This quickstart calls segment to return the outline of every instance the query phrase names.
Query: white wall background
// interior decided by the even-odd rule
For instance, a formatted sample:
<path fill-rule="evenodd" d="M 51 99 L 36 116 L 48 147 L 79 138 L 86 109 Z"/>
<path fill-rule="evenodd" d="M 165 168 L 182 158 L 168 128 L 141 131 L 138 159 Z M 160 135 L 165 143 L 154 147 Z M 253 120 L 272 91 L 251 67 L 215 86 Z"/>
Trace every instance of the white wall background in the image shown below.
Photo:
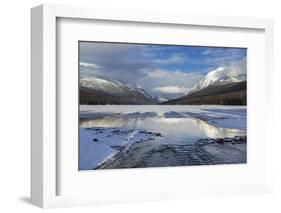
<path fill-rule="evenodd" d="M 1 60 L 0 73 L 0 85 L 1 97 L 0 112 L 1 126 L 0 131 L 1 137 L 0 144 L 0 212 L 36 212 L 41 210 L 29 204 L 29 197 L 30 159 L 29 155 L 30 143 L 30 114 L 29 109 L 30 103 L 30 8 L 43 3 L 68 4 L 74 5 L 118 8 L 140 10 L 148 10 L 166 12 L 181 12 L 195 14 L 207 14 L 275 18 L 275 88 L 274 95 L 276 100 L 275 105 L 275 115 L 274 119 L 275 125 L 276 139 L 272 145 L 272 168 L 275 174 L 274 178 L 275 182 L 274 193 L 267 195 L 234 197 L 191 199 L 192 200 L 149 203 L 129 204 L 87 207 L 66 209 L 70 212 L 82 211 L 87 212 L 167 212 L 236 212 L 281 212 L 281 167 L 278 162 L 281 162 L 281 157 L 279 153 L 281 140 L 278 134 L 281 130 L 279 122 L 281 118 L 280 114 L 281 104 L 280 82 L 281 78 L 281 65 L 280 61 L 281 51 L 281 15 L 279 1 L 269 0 L 252 1 L 248 0 L 204 0 L 153 0 L 141 0 L 137 1 L 129 0 L 81 0 L 77 2 L 73 0 L 40 1 L 36 0 L 9 0 L 1 2 L 0 13 L 1 19 L 0 46 Z M 58 213 L 64 209 L 46 210 Z"/>

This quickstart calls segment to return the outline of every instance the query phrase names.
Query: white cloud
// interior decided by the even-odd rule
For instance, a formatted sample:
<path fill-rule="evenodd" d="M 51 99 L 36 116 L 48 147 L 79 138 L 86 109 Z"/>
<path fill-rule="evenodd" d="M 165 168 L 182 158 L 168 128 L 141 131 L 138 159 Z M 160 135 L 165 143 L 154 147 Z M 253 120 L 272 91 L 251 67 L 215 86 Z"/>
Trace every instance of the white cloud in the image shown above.
<path fill-rule="evenodd" d="M 97 68 L 95 69 L 99 68 L 99 66 L 95 64 L 91 63 L 82 62 L 78 63 L 81 65 L 80 66 L 93 68 Z"/>
<path fill-rule="evenodd" d="M 244 58 L 241 60 L 232 62 L 227 65 L 229 66 L 224 66 L 224 70 L 225 74 L 226 75 L 230 77 L 234 77 L 242 75 L 246 76 L 247 72 L 246 58 Z"/>
<path fill-rule="evenodd" d="M 190 73 L 179 71 L 172 71 L 160 69 L 152 70 L 154 69 L 150 70 L 144 70 L 145 74 L 143 78 L 139 79 L 138 78 L 138 83 L 148 90 L 153 95 L 157 96 L 161 94 L 161 96 L 168 99 L 175 98 L 179 97 L 179 96 L 188 92 L 193 85 L 201 80 L 202 76 L 203 75 L 196 72 L 190 72 Z"/>
<path fill-rule="evenodd" d="M 162 87 L 156 87 L 152 90 L 159 92 L 169 94 L 184 94 L 190 91 L 190 88 L 187 88 L 179 86 L 166 86 Z"/>

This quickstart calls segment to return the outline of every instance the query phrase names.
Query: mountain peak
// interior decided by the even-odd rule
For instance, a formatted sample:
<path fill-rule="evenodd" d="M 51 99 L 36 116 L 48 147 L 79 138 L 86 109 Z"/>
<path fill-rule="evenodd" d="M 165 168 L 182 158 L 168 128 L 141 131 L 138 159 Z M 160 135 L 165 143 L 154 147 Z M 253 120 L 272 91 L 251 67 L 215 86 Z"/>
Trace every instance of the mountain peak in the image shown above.
<path fill-rule="evenodd" d="M 232 70 L 230 71 L 224 67 L 220 67 L 207 73 L 198 83 L 194 85 L 191 91 L 186 94 L 189 94 L 201 90 L 209 86 L 214 85 L 221 85 L 231 83 L 241 82 L 246 81 L 246 74 L 239 72 L 234 71 L 236 70 Z"/>
<path fill-rule="evenodd" d="M 113 80 L 105 79 L 97 77 L 88 78 L 84 78 L 80 79 L 80 91 L 83 90 L 84 98 L 82 102 L 87 104 L 89 101 L 94 104 L 94 103 L 125 104 L 129 103 L 132 104 L 147 104 L 155 102 L 153 99 L 142 87 L 129 84 L 125 84 L 121 82 Z"/>

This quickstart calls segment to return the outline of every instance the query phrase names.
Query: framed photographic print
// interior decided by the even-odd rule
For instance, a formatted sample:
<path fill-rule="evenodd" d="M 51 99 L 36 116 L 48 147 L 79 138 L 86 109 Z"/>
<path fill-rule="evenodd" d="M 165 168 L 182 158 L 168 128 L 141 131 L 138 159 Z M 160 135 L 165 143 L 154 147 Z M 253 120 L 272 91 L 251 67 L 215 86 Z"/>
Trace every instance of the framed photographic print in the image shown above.
<path fill-rule="evenodd" d="M 270 191 L 270 174 L 265 147 L 268 147 L 268 136 L 270 125 L 268 114 L 273 103 L 270 95 L 272 74 L 272 20 L 265 19 L 205 16 L 194 16 L 183 14 L 166 14 L 131 11 L 103 10 L 91 8 L 44 5 L 32 9 L 32 163 L 32 180 L 31 197 L 34 204 L 43 207 L 50 207 L 150 200 L 160 200 L 199 196 L 260 193 Z"/>
<path fill-rule="evenodd" d="M 79 136 L 79 170 L 104 169 L 137 168 L 197 165 L 232 164 L 246 163 L 247 143 L 246 119 L 247 81 L 246 65 L 247 57 L 247 48 L 187 46 L 179 45 L 116 43 L 79 41 L 79 106 L 80 127 Z"/>

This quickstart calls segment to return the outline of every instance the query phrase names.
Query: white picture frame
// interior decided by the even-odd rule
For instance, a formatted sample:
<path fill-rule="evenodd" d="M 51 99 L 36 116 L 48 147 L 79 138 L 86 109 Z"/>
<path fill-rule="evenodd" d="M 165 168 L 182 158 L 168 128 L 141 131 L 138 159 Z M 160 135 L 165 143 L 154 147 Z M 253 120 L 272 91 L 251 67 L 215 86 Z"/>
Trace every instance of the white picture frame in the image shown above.
<path fill-rule="evenodd" d="M 241 194 L 261 193 L 270 191 L 270 169 L 269 161 L 266 162 L 264 167 L 260 168 L 260 173 L 264 173 L 265 177 L 252 184 L 233 181 L 233 185 L 223 185 L 216 187 L 212 186 L 208 187 L 200 187 L 199 183 L 194 183 L 194 188 L 185 188 L 184 186 L 180 189 L 172 185 L 167 185 L 167 188 L 161 190 L 153 189 L 146 197 L 143 193 L 124 191 L 123 197 L 113 192 L 114 196 L 106 195 L 100 197 L 86 194 L 72 195 L 58 195 L 58 184 L 61 184 L 58 175 L 61 169 L 58 165 L 59 154 L 57 144 L 58 135 L 57 128 L 57 109 L 58 105 L 57 94 L 57 88 L 60 83 L 57 79 L 57 23 L 58 18 L 70 19 L 89 20 L 102 20 L 123 22 L 144 23 L 152 23 L 156 25 L 179 26 L 197 26 L 209 28 L 221 28 L 229 30 L 251 29 L 263 32 L 264 50 L 264 68 L 261 75 L 266 77 L 265 79 L 259 78 L 265 82 L 265 87 L 260 88 L 261 92 L 265 95 L 264 104 L 257 112 L 270 112 L 273 102 L 270 92 L 273 87 L 272 83 L 273 75 L 273 21 L 269 19 L 206 16 L 181 14 L 166 14 L 138 11 L 127 11 L 107 9 L 66 6 L 42 5 L 31 9 L 31 56 L 32 60 L 31 65 L 32 81 L 31 95 L 32 99 L 31 108 L 31 140 L 31 199 L 32 203 L 43 208 L 54 207 L 84 205 L 88 205 L 100 203 L 107 203 L 149 200 L 158 200 L 173 199 L 198 196 L 224 195 Z M 270 127 L 270 120 L 266 114 L 263 116 L 265 130 L 262 136 L 266 139 L 268 131 Z M 122 172 L 131 175 L 137 171 L 130 171 L 125 170 Z M 177 176 L 181 176 L 181 170 L 173 170 Z M 266 140 L 261 142 L 268 147 L 268 141 Z M 110 172 L 106 172 L 106 178 L 110 177 Z M 162 169 L 158 169 L 159 176 L 165 173 L 160 174 Z M 213 167 L 215 172 L 224 168 L 217 169 Z M 264 151 L 263 156 L 269 155 Z"/>

